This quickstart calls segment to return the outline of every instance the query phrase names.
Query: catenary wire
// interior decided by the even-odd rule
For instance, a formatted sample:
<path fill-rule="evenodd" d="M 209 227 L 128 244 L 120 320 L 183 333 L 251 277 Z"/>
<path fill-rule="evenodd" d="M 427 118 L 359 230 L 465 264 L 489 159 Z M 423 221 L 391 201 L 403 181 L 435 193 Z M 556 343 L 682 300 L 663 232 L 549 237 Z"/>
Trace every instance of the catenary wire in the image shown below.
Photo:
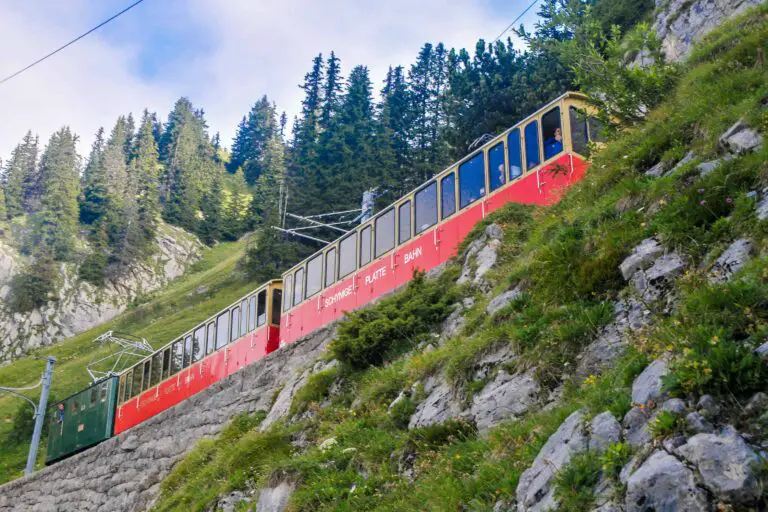
<path fill-rule="evenodd" d="M 522 12 L 490 43 L 492 45 L 499 41 L 503 35 L 509 31 L 533 6 L 539 2 L 539 0 L 533 0 Z"/>
<path fill-rule="evenodd" d="M 1 85 L 14 78 L 58 53 L 97 30 L 140 4 L 145 0 L 137 0 L 135 2 L 96 26 L 72 40 L 23 68 L 8 76 L 0 80 L 0 85 Z"/>

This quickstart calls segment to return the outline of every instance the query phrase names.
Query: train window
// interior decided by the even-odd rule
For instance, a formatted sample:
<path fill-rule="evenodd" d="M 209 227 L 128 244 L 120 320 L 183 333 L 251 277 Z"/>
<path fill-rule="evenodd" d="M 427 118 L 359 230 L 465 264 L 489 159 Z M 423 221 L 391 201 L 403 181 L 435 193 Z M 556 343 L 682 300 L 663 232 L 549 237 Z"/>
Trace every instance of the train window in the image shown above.
<path fill-rule="evenodd" d="M 181 371 L 183 367 L 183 353 L 184 351 L 183 342 L 180 340 L 174 343 L 172 347 L 172 360 L 171 373 L 175 374 Z"/>
<path fill-rule="evenodd" d="M 272 297 L 272 324 L 276 325 L 280 325 L 280 306 L 282 298 L 282 290 L 278 289 L 274 289 Z"/>
<path fill-rule="evenodd" d="M 142 386 L 142 392 L 147 391 L 150 387 L 151 360 L 146 360 L 143 365 Z"/>
<path fill-rule="evenodd" d="M 205 326 L 201 326 L 195 330 L 193 334 L 193 339 L 192 358 L 193 362 L 196 362 L 203 358 L 205 343 Z"/>
<path fill-rule="evenodd" d="M 258 295 L 258 300 L 257 317 L 258 319 L 257 326 L 262 326 L 266 322 L 267 310 L 267 294 L 266 290 L 262 290 Z"/>
<path fill-rule="evenodd" d="M 375 256 L 377 258 L 393 248 L 395 244 L 394 234 L 395 230 L 395 213 L 394 209 L 390 209 L 378 217 L 375 221 Z"/>
<path fill-rule="evenodd" d="M 585 114 L 572 106 L 569 109 L 571 141 L 573 151 L 583 155 L 587 153 L 588 145 L 588 136 L 586 116 Z"/>
<path fill-rule="evenodd" d="M 416 234 L 419 234 L 437 223 L 438 216 L 437 209 L 437 182 L 432 183 L 415 194 L 415 216 Z"/>
<path fill-rule="evenodd" d="M 294 276 L 293 301 L 294 306 L 299 304 L 303 299 L 303 289 L 304 273 L 304 269 L 302 268 L 295 272 Z"/>
<path fill-rule="evenodd" d="M 309 261 L 307 265 L 306 290 L 305 297 L 308 298 L 319 292 L 322 288 L 322 274 L 323 260 L 322 255 L 319 255 Z"/>
<path fill-rule="evenodd" d="M 171 360 L 171 350 L 172 349 L 168 348 L 163 351 L 163 360 L 162 379 L 166 379 L 170 376 Z"/>
<path fill-rule="evenodd" d="M 214 352 L 216 346 L 215 342 L 216 336 L 215 322 L 209 322 L 207 329 L 206 352 L 206 354 L 210 354 Z"/>
<path fill-rule="evenodd" d="M 325 255 L 326 259 L 325 268 L 325 286 L 327 287 L 331 285 L 335 282 L 336 278 L 335 274 L 336 268 L 336 248 L 331 248 Z"/>
<path fill-rule="evenodd" d="M 485 195 L 484 154 L 479 153 L 459 166 L 459 186 L 460 208 L 464 208 Z"/>
<path fill-rule="evenodd" d="M 141 364 L 139 364 L 134 367 L 132 371 L 133 375 L 131 387 L 131 397 L 137 397 L 141 392 L 141 387 L 142 371 Z"/>
<path fill-rule="evenodd" d="M 522 175 L 522 154 L 520 144 L 520 130 L 517 128 L 510 132 L 507 139 L 509 163 L 510 177 L 510 181 L 514 180 Z"/>
<path fill-rule="evenodd" d="M 240 335 L 243 336 L 248 332 L 248 305 L 247 300 L 241 300 L 240 331 Z"/>
<path fill-rule="evenodd" d="M 192 358 L 192 350 L 193 346 L 192 341 L 192 336 L 188 335 L 184 340 L 184 351 L 183 368 L 190 366 Z"/>
<path fill-rule="evenodd" d="M 398 224 L 399 222 L 398 231 L 398 243 L 401 244 L 411 238 L 411 201 L 409 200 L 398 207 Z"/>
<path fill-rule="evenodd" d="M 356 269 L 356 250 L 357 234 L 356 232 L 341 240 L 339 247 L 339 273 L 338 271 L 339 278 L 343 278 L 348 275 Z"/>
<path fill-rule="evenodd" d="M 77 414 L 79 409 L 78 404 L 75 400 L 71 405 L 71 411 L 73 414 Z"/>
<path fill-rule="evenodd" d="M 119 403 L 123 403 L 126 399 L 126 389 L 127 383 L 130 378 L 130 373 L 123 373 L 120 377 L 119 381 L 119 385 L 117 398 Z"/>
<path fill-rule="evenodd" d="M 542 130 L 545 160 L 553 157 L 563 151 L 563 142 L 561 121 L 560 112 L 560 108 L 557 107 L 545 113 L 542 117 Z"/>
<path fill-rule="evenodd" d="M 527 170 L 537 166 L 540 162 L 538 132 L 538 121 L 533 121 L 526 126 L 524 132 L 525 140 L 526 160 Z"/>
<path fill-rule="evenodd" d="M 229 312 L 227 311 L 218 316 L 217 319 L 216 345 L 216 349 L 220 349 L 226 345 L 229 339 Z"/>
<path fill-rule="evenodd" d="M 283 303 L 283 310 L 286 311 L 292 306 L 292 293 L 293 289 L 292 284 L 292 276 L 287 274 L 284 278 L 283 282 L 285 293 L 285 299 Z"/>
<path fill-rule="evenodd" d="M 152 359 L 151 376 L 150 386 L 152 387 L 160 383 L 162 379 L 162 359 L 163 357 L 162 352 L 159 352 L 154 355 Z"/>
<path fill-rule="evenodd" d="M 90 400 L 89 406 L 93 406 L 98 400 L 98 389 L 94 386 L 90 391 Z"/>
<path fill-rule="evenodd" d="M 452 173 L 442 179 L 440 183 L 441 195 L 441 218 L 445 219 L 454 214 L 456 210 L 455 178 L 455 174 Z"/>
<path fill-rule="evenodd" d="M 131 369 L 126 375 L 125 384 L 122 397 L 123 402 L 128 401 L 132 396 L 133 371 Z"/>
<path fill-rule="evenodd" d="M 603 133 L 604 129 L 604 125 L 601 121 L 594 117 L 590 116 L 587 120 L 589 129 L 589 137 L 591 141 L 596 142 L 604 142 L 607 140 Z"/>
<path fill-rule="evenodd" d="M 239 330 L 240 320 L 240 307 L 233 307 L 231 311 L 231 322 L 230 337 L 230 341 L 236 341 L 240 336 Z"/>
<path fill-rule="evenodd" d="M 253 331 L 256 327 L 257 318 L 256 309 L 256 296 L 251 296 L 249 299 L 249 331 Z"/>
<path fill-rule="evenodd" d="M 506 183 L 506 170 L 504 145 L 502 141 L 488 150 L 489 170 L 489 185 L 490 191 L 494 191 Z"/>
<path fill-rule="evenodd" d="M 360 267 L 361 267 L 367 264 L 371 261 L 371 226 L 369 225 L 360 231 L 360 258 L 359 263 Z"/>
<path fill-rule="evenodd" d="M 99 398 L 101 402 L 106 402 L 108 389 L 106 384 L 103 384 L 100 388 L 100 398 Z"/>

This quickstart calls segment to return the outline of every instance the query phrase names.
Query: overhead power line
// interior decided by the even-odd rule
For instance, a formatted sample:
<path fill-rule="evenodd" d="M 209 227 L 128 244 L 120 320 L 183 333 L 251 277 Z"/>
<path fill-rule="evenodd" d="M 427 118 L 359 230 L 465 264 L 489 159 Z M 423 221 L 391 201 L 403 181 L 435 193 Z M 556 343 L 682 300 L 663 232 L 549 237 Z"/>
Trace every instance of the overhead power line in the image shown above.
<path fill-rule="evenodd" d="M 137 0 L 135 2 L 96 26 L 60 47 L 35 61 L 27 66 L 0 80 L 0 85 L 18 76 L 33 67 L 58 53 L 82 39 L 132 9 L 143 2 L 145 0 Z"/>
<path fill-rule="evenodd" d="M 502 36 L 506 33 L 526 14 L 533 6 L 539 2 L 539 0 L 533 0 L 522 12 L 490 43 L 492 45 L 499 41 Z"/>

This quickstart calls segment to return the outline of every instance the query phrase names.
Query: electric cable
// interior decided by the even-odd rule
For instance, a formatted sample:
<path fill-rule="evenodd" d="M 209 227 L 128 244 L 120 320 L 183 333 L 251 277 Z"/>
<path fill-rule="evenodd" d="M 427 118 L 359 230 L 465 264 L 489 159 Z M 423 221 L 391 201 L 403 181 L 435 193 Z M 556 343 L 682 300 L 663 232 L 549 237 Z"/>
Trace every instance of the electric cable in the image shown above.
<path fill-rule="evenodd" d="M 539 2 L 539 0 L 533 0 L 520 15 L 519 15 L 490 43 L 490 46 L 494 44 L 518 22 L 533 6 Z"/>

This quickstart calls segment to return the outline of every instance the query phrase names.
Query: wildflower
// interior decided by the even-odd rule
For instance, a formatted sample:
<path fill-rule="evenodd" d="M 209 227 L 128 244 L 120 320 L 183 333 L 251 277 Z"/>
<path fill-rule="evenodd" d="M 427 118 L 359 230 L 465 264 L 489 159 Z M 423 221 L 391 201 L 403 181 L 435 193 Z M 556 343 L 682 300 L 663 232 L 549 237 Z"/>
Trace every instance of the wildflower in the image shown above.
<path fill-rule="evenodd" d="M 719 337 L 716 335 L 712 337 L 710 341 L 710 344 L 714 346 L 715 344 L 716 346 L 719 341 Z"/>
<path fill-rule="evenodd" d="M 584 385 L 590 387 L 595 385 L 597 380 L 596 376 L 594 374 L 590 374 L 584 381 Z"/>
<path fill-rule="evenodd" d="M 706 204 L 706 200 L 702 200 L 701 202 L 700 200 L 700 205 L 703 206 Z"/>
<path fill-rule="evenodd" d="M 705 191 L 705 189 L 704 188 L 700 188 L 699 190 L 698 188 L 698 192 L 699 194 L 703 194 Z"/>
<path fill-rule="evenodd" d="M 731 204 L 733 203 L 733 199 L 731 197 L 727 197 L 725 201 L 727 204 Z"/>

